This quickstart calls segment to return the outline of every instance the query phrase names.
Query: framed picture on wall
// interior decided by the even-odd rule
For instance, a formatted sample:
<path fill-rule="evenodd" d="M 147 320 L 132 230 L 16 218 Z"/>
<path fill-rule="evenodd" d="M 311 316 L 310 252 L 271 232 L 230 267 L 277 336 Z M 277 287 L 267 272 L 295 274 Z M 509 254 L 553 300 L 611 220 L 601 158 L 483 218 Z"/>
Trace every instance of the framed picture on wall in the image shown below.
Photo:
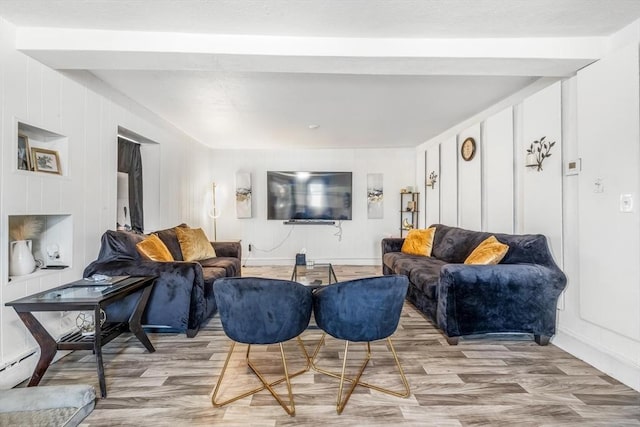
<path fill-rule="evenodd" d="M 31 148 L 32 155 L 33 165 L 35 171 L 50 173 L 55 174 L 61 174 L 61 170 L 59 158 L 57 151 L 39 148 Z"/>
<path fill-rule="evenodd" d="M 29 145 L 28 137 L 22 134 L 18 134 L 17 147 L 17 166 L 18 170 L 24 170 L 31 171 L 31 153 Z"/>
<path fill-rule="evenodd" d="M 247 172 L 236 172 L 236 214 L 237 218 L 252 218 L 252 189 L 251 174 Z"/>
<path fill-rule="evenodd" d="M 367 211 L 368 219 L 382 219 L 384 216 L 383 181 L 383 173 L 369 173 L 367 176 Z"/>

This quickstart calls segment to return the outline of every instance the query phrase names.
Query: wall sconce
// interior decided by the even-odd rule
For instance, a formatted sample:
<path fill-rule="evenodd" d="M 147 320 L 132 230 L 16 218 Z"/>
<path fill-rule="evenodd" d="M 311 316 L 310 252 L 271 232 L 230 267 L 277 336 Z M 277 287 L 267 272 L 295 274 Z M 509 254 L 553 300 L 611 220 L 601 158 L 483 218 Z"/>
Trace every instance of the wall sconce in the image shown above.
<path fill-rule="evenodd" d="M 433 190 L 435 187 L 435 185 L 437 182 L 438 175 L 434 172 L 436 171 L 431 171 L 428 178 L 427 182 L 427 186 L 430 186 Z"/>
<path fill-rule="evenodd" d="M 551 156 L 550 150 L 556 143 L 555 141 L 551 142 L 545 141 L 546 136 L 543 136 L 539 141 L 537 140 L 531 143 L 530 147 L 525 151 L 527 152 L 526 159 L 526 167 L 536 167 L 538 171 L 542 171 L 543 160 Z"/>

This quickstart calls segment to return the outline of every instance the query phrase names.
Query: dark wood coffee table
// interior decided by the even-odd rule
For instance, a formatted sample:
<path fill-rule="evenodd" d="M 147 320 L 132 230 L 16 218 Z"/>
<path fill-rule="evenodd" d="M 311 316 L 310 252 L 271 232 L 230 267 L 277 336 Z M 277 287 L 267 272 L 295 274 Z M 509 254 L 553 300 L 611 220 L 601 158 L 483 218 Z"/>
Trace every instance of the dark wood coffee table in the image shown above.
<path fill-rule="evenodd" d="M 150 295 L 155 276 L 143 277 L 127 277 L 113 283 L 95 282 L 84 279 L 6 303 L 5 306 L 12 306 L 40 346 L 41 351 L 40 358 L 27 386 L 37 386 L 45 373 L 58 350 L 93 350 L 96 356 L 99 381 L 102 398 L 107 396 L 101 348 L 125 331 L 131 331 L 150 353 L 156 351 L 141 326 L 141 318 Z M 35 317 L 32 313 L 46 311 L 94 311 L 95 329 L 93 335 L 82 335 L 80 331 L 75 331 L 56 341 Z M 101 310 L 110 304 L 138 291 L 142 291 L 127 322 L 105 322 L 102 326 L 99 321 Z"/>

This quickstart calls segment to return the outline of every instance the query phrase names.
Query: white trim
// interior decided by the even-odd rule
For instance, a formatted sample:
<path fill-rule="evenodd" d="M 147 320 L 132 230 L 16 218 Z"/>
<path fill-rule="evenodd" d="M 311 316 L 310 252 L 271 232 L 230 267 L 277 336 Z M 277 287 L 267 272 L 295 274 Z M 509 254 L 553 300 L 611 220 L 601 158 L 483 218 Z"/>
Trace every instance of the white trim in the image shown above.
<path fill-rule="evenodd" d="M 624 384 L 640 392 L 640 367 L 631 360 L 621 355 L 612 352 L 607 349 L 598 347 L 597 343 L 590 343 L 589 338 L 574 332 L 565 330 L 562 330 L 557 332 L 552 341 L 554 345 L 580 359 L 606 374 L 618 380 Z"/>

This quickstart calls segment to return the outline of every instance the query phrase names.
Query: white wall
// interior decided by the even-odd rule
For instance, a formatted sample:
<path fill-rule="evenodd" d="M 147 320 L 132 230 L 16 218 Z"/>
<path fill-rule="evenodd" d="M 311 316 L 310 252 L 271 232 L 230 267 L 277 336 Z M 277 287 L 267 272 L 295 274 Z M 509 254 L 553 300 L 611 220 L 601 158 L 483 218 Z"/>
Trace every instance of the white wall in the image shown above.
<path fill-rule="evenodd" d="M 201 201 L 195 197 L 203 183 L 210 182 L 211 174 L 208 163 L 210 151 L 176 129 L 154 117 L 144 117 L 114 101 L 124 96 L 113 93 L 99 94 L 15 50 L 15 32 L 13 26 L 0 19 L 0 136 L 1 140 L 0 189 L 0 389 L 12 386 L 26 378 L 33 370 L 34 356 L 14 365 L 9 365 L 37 349 L 36 343 L 11 308 L 3 306 L 5 302 L 81 278 L 84 267 L 97 257 L 101 235 L 105 230 L 115 228 L 116 219 L 117 149 L 117 127 L 122 126 L 157 142 L 159 147 L 150 153 L 142 152 L 146 178 L 157 180 L 145 184 L 162 191 L 149 191 L 144 205 L 156 206 L 161 215 L 151 212 L 147 218 L 147 228 L 171 226 L 183 221 L 199 226 Z M 72 214 L 73 251 L 71 267 L 61 272 L 42 272 L 8 281 L 8 216 L 27 214 Z M 68 136 L 68 157 L 61 158 L 68 173 L 63 177 L 15 170 L 15 143 L 17 136 L 17 121 L 23 122 Z M 52 333 L 58 334 L 75 327 L 75 315 L 61 316 L 56 313 L 39 315 L 40 319 Z"/>
<path fill-rule="evenodd" d="M 295 253 L 306 247 L 307 259 L 342 264 L 372 265 L 381 263 L 381 238 L 388 236 L 400 236 L 400 188 L 415 184 L 415 149 L 343 149 L 338 150 L 241 150 L 215 150 L 212 155 L 211 167 L 217 186 L 217 205 L 222 213 L 217 221 L 218 239 L 242 239 L 243 253 L 248 265 L 273 264 L 293 265 Z M 326 225 L 284 225 L 283 221 L 267 220 L 266 172 L 271 170 L 344 171 L 353 172 L 352 221 L 342 221 L 342 240 L 337 235 L 339 228 Z M 234 204 L 234 178 L 237 171 L 251 172 L 253 188 L 253 217 L 249 219 L 236 219 Z M 384 177 L 384 219 L 367 219 L 366 192 L 368 173 L 382 173 Z M 249 242 L 256 250 L 250 253 L 248 249 Z"/>
<path fill-rule="evenodd" d="M 549 241 L 550 248 L 558 265 L 562 268 L 562 161 L 561 84 L 558 82 L 525 99 L 521 106 L 522 114 L 522 139 L 516 143 L 515 159 L 517 168 L 521 172 L 521 185 L 518 195 L 520 219 L 517 230 L 519 233 L 544 234 Z M 543 136 L 548 143 L 555 142 L 550 152 L 551 157 L 544 158 L 541 172 L 535 168 L 525 168 L 526 149 L 530 147 L 533 141 L 539 141 Z"/>
<path fill-rule="evenodd" d="M 491 141 L 491 144 L 483 145 L 482 161 L 485 180 L 483 188 L 483 229 L 497 232 L 514 233 L 514 172 L 515 168 L 514 147 L 513 108 L 509 107 L 490 117 L 484 123 L 482 140 Z"/>
<path fill-rule="evenodd" d="M 480 124 L 478 123 L 460 132 L 457 139 L 458 185 L 457 191 L 458 195 L 458 224 L 460 227 L 472 230 L 480 230 L 482 225 L 482 158 L 483 144 L 481 137 Z M 462 144 L 468 138 L 474 138 L 476 149 L 473 158 L 469 160 L 464 160 L 460 154 Z"/>
<path fill-rule="evenodd" d="M 640 156 L 638 119 L 640 115 L 638 94 L 639 89 L 638 47 L 634 44 L 613 53 L 607 58 L 580 72 L 577 77 L 577 89 L 578 99 L 577 110 L 579 139 L 578 148 L 583 167 L 579 177 L 579 210 L 591 213 L 579 220 L 580 246 L 580 270 L 582 291 L 580 300 L 581 314 L 584 319 L 617 331 L 630 338 L 640 341 L 640 310 L 630 313 L 640 300 L 640 264 L 637 256 L 640 252 L 640 233 L 638 208 L 628 213 L 620 212 L 620 196 L 627 193 L 637 200 L 639 178 L 637 166 Z M 624 241 L 625 251 L 612 251 L 605 248 L 614 248 Z M 614 262 L 618 267 L 613 271 L 603 267 Z M 596 192 L 597 181 L 601 182 L 602 192 Z M 616 149 L 604 141 L 616 141 Z M 606 224 L 606 232 L 594 232 Z M 617 75 L 615 81 L 609 78 L 613 71 Z"/>
<path fill-rule="evenodd" d="M 477 213 L 478 204 L 453 203 L 462 199 L 448 183 L 458 178 L 461 160 L 451 147 L 454 134 L 460 139 L 476 124 L 482 129 L 483 166 L 482 211 L 486 214 L 482 226 L 483 230 L 544 234 L 548 237 L 553 256 L 567 275 L 568 283 L 559 303 L 557 331 L 553 343 L 635 389 L 640 390 L 640 216 L 637 206 L 640 186 L 640 23 L 636 22 L 612 37 L 612 50 L 601 60 L 579 71 L 577 76 L 559 83 L 541 82 L 534 94 L 528 88 L 418 147 L 416 155 L 421 156 L 439 146 L 441 159 L 440 215 L 442 223 L 456 225 L 455 218 L 469 218 L 464 211 L 455 216 L 448 214 L 458 209 Z M 556 142 L 551 158 L 545 159 L 541 173 L 525 167 L 525 148 L 534 140 L 543 136 Z M 563 164 L 582 157 L 582 170 L 579 175 L 564 175 Z M 634 212 L 620 213 L 620 194 L 630 194 L 634 200 Z M 594 193 L 597 178 L 603 183 L 604 193 Z"/>
<path fill-rule="evenodd" d="M 558 335 L 554 343 L 640 391 L 640 274 L 639 270 L 640 248 L 640 229 L 637 203 L 631 213 L 620 213 L 620 194 L 631 194 L 637 202 L 639 184 L 640 152 L 640 86 L 638 46 L 640 39 L 636 30 L 636 36 L 598 62 L 584 69 L 563 85 L 563 104 L 565 108 L 565 133 L 567 144 L 565 151 L 568 160 L 582 158 L 582 171 L 577 175 L 565 177 L 564 196 L 565 209 L 564 232 L 565 237 L 564 264 L 569 281 L 565 297 L 565 310 L 560 313 Z M 602 192 L 595 192 L 598 178 L 603 183 Z"/>
<path fill-rule="evenodd" d="M 425 187 L 425 197 L 424 195 L 425 204 L 424 208 L 426 215 L 426 221 L 423 225 L 428 226 L 432 224 L 436 224 L 440 222 L 440 189 L 441 185 L 440 168 L 440 145 L 432 147 L 426 151 L 426 162 L 425 175 L 427 181 L 431 172 L 435 172 L 437 176 L 435 185 Z"/>
<path fill-rule="evenodd" d="M 440 144 L 440 181 L 439 185 L 440 189 L 440 209 L 439 222 L 444 224 L 457 225 L 458 219 L 458 153 L 456 136 L 447 139 Z"/>

